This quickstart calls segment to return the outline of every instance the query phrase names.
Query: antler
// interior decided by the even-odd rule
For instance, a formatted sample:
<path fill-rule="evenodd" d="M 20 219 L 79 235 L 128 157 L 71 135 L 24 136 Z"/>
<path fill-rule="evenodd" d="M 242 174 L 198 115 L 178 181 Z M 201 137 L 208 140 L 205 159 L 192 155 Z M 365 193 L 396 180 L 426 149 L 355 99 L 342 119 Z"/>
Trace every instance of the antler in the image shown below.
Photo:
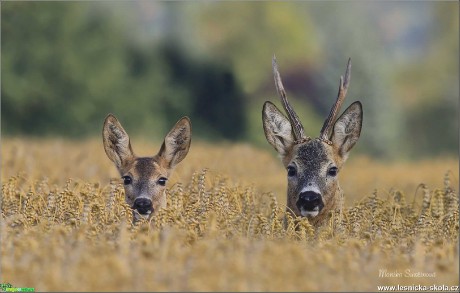
<path fill-rule="evenodd" d="M 324 123 L 320 133 L 320 138 L 324 140 L 329 140 L 329 134 L 334 123 L 337 115 L 345 98 L 348 88 L 350 80 L 351 64 L 351 58 L 349 58 L 347 65 L 345 76 L 344 80 L 342 75 L 340 78 L 340 82 L 338 95 L 337 99 L 330 112 L 328 117 Z"/>
<path fill-rule="evenodd" d="M 285 90 L 280 77 L 276 60 L 276 56 L 274 54 L 272 64 L 276 88 L 279 94 L 284 108 L 288 116 L 288 118 L 291 123 L 294 134 L 295 140 L 300 141 L 308 138 L 305 136 L 304 129 L 297 115 L 289 103 L 287 99 Z"/>

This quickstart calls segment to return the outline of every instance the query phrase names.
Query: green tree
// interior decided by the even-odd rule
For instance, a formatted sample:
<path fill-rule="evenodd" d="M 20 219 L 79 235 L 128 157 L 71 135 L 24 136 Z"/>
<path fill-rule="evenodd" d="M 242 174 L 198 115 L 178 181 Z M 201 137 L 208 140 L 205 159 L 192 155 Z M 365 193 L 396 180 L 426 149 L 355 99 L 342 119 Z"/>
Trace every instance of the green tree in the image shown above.
<path fill-rule="evenodd" d="M 195 60 L 180 51 L 179 46 L 172 44 L 166 44 L 161 51 L 164 60 L 169 66 L 169 72 L 172 84 L 176 87 L 187 89 L 188 94 L 188 98 L 179 100 L 166 97 L 163 102 L 168 113 L 167 117 L 177 117 L 177 109 L 181 108 L 181 100 L 188 100 L 187 107 L 193 122 L 194 128 L 194 132 L 202 137 L 213 138 L 240 139 L 245 137 L 247 126 L 245 108 L 245 102 L 246 98 L 235 77 L 231 69 L 226 65 L 215 61 L 207 60 Z"/>
<path fill-rule="evenodd" d="M 48 135 L 52 134 L 72 137 L 100 133 L 104 117 L 110 112 L 114 113 L 131 133 L 155 136 L 160 139 L 181 116 L 192 115 L 193 123 L 202 124 L 208 131 L 200 132 L 210 138 L 236 139 L 244 136 L 245 125 L 243 96 L 231 68 L 215 62 L 211 59 L 194 61 L 182 51 L 170 46 L 166 48 L 163 44 L 171 42 L 167 39 L 134 42 L 132 31 L 136 31 L 128 18 L 119 20 L 117 10 L 110 10 L 104 3 L 74 2 L 2 2 L 2 134 Z M 127 8 L 130 3 L 120 3 L 118 8 Z M 227 120 L 217 118 L 225 113 Z"/>
<path fill-rule="evenodd" d="M 123 63 L 123 48 L 121 31 L 115 23 L 111 23 L 106 17 L 90 13 L 89 3 L 56 2 L 9 2 L 2 4 L 2 119 L 2 133 L 18 133 L 40 135 L 51 133 L 70 135 L 82 135 L 93 130 L 94 125 L 99 125 L 109 96 L 116 100 L 123 91 L 122 80 L 128 76 Z"/>

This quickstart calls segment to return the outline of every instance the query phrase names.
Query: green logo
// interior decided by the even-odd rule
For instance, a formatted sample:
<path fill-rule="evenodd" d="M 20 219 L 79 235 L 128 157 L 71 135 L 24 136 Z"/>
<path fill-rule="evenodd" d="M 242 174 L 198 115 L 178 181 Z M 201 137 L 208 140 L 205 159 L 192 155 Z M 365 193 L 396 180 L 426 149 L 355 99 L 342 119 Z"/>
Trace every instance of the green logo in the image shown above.
<path fill-rule="evenodd" d="M 0 283 L 0 288 L 2 292 L 6 292 L 7 287 L 8 288 L 12 288 L 12 285 L 9 283 Z"/>
<path fill-rule="evenodd" d="M 14 287 L 9 283 L 0 283 L 0 290 L 3 292 L 35 292 L 35 288 L 31 288 L 23 287 L 25 288 L 19 287 Z"/>

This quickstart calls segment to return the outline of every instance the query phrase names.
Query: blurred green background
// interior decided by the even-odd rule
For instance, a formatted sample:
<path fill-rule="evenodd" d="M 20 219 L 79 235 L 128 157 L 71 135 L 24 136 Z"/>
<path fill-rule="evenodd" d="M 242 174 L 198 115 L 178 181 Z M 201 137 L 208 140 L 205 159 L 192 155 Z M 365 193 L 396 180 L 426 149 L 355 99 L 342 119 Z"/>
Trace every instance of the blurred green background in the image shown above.
<path fill-rule="evenodd" d="M 357 148 L 361 153 L 384 159 L 418 158 L 458 153 L 458 122 L 459 84 L 459 6 L 458 2 L 331 2 L 164 2 L 148 1 L 102 2 L 1 2 L 1 136 L 25 136 L 81 138 L 100 135 L 104 118 L 110 111 L 116 115 L 131 135 L 161 139 L 180 117 L 187 115 L 192 119 L 194 139 L 214 141 L 245 141 L 263 148 L 271 148 L 265 140 L 261 120 L 263 101 L 270 100 L 280 105 L 273 81 L 271 66 L 272 55 L 276 54 L 287 92 L 309 135 L 316 137 L 336 97 L 340 75 L 344 74 L 347 58 L 352 57 L 352 81 L 343 109 L 356 100 L 361 100 L 364 108 L 364 127 Z"/>

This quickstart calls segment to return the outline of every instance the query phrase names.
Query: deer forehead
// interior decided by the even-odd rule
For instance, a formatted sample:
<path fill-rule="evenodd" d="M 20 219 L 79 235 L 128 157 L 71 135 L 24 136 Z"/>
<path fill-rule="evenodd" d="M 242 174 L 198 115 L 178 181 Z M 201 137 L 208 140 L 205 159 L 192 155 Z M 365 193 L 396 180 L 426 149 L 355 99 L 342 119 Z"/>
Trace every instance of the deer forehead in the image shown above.
<path fill-rule="evenodd" d="M 168 174 L 167 170 L 162 167 L 159 163 L 157 158 L 153 157 L 141 157 L 136 159 L 133 164 L 130 171 L 133 176 L 141 180 L 147 180 L 151 178 L 156 178 L 162 176 L 167 176 Z"/>
<path fill-rule="evenodd" d="M 313 140 L 299 145 L 294 149 L 293 161 L 297 164 L 298 168 L 311 175 L 313 175 L 317 172 L 326 168 L 331 164 L 338 165 L 337 156 L 332 146 L 330 146 L 318 140 Z"/>

